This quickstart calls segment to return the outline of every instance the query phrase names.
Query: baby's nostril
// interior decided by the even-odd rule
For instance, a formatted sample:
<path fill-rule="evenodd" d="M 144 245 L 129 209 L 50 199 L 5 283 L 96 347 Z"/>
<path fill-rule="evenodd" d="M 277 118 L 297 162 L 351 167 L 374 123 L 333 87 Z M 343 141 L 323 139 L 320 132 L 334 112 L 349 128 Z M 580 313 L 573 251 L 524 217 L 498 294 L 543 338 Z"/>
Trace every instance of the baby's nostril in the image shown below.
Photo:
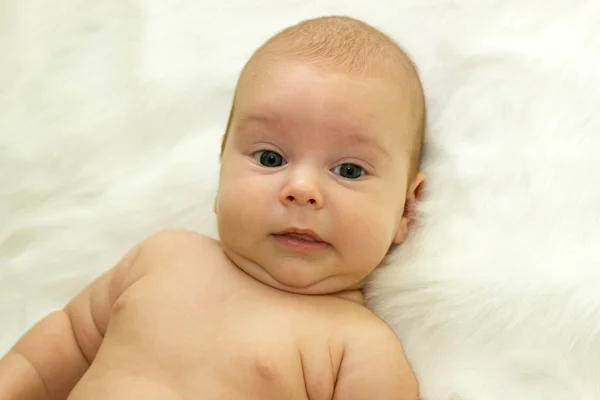
<path fill-rule="evenodd" d="M 290 201 L 294 201 L 295 200 L 293 196 L 289 195 L 291 196 L 287 196 L 287 200 Z"/>
<path fill-rule="evenodd" d="M 316 203 L 315 199 L 311 199 L 309 200 L 310 204 L 314 204 L 313 205 Z"/>

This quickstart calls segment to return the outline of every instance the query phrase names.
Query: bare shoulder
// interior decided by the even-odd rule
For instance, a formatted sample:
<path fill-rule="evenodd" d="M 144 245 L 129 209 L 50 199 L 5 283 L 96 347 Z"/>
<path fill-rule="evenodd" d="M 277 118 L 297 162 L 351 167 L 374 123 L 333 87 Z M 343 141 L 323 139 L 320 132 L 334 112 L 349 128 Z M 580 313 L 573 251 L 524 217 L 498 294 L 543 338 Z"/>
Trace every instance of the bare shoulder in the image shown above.
<path fill-rule="evenodd" d="M 138 253 L 135 262 L 138 272 L 143 274 L 153 270 L 175 265 L 185 261 L 192 261 L 201 258 L 214 257 L 222 254 L 219 241 L 205 235 L 192 231 L 180 229 L 159 231 L 140 242 Z"/>
<path fill-rule="evenodd" d="M 334 400 L 341 399 L 352 400 L 356 399 L 407 400 L 415 400 L 419 398 L 417 380 L 398 338 L 389 326 L 375 315 L 370 312 L 363 313 L 343 330 L 344 344 L 343 356 L 336 384 Z"/>
<path fill-rule="evenodd" d="M 177 263 L 184 264 L 180 257 L 190 257 L 194 252 L 198 254 L 217 253 L 214 249 L 220 248 L 218 242 L 206 236 L 189 231 L 177 230 L 170 230 L 157 233 L 143 240 L 126 253 L 118 263 L 96 279 L 73 298 L 64 308 L 64 313 L 71 325 L 73 334 L 78 346 L 88 363 L 94 359 L 106 332 L 113 308 L 120 297 L 137 281 L 151 272 L 164 267 L 168 268 Z M 55 318 L 50 322 L 63 323 L 63 319 Z"/>
<path fill-rule="evenodd" d="M 158 250 L 162 252 L 176 251 L 181 250 L 182 246 L 189 246 L 205 248 L 219 246 L 219 242 L 211 237 L 193 231 L 181 229 L 170 229 L 161 231 L 147 237 L 141 244 L 144 251 L 154 251 Z"/>

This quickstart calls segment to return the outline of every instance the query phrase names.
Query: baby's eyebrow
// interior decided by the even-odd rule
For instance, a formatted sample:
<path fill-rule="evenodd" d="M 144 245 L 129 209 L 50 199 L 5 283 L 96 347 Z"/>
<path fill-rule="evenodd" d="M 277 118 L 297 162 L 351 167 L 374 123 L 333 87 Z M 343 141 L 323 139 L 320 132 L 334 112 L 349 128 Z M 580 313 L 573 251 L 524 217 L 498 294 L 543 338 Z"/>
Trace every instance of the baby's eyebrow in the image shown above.
<path fill-rule="evenodd" d="M 383 156 L 389 158 L 391 157 L 389 151 L 375 139 L 352 128 L 347 127 L 345 128 L 337 129 L 344 134 L 340 144 L 345 146 L 352 145 L 361 145 L 373 148 L 377 152 Z M 245 115 L 241 118 L 238 127 L 243 129 L 254 124 L 261 125 L 274 125 L 278 126 L 282 124 L 282 119 L 276 114 L 268 113 L 262 112 L 264 113 L 253 113 Z"/>
<path fill-rule="evenodd" d="M 388 158 L 390 157 L 390 152 L 375 139 L 356 132 L 351 132 L 345 135 L 344 142 L 351 144 L 363 145 L 374 148 L 378 152 L 382 155 Z"/>
<path fill-rule="evenodd" d="M 279 123 L 279 119 L 276 115 L 272 114 L 264 113 L 254 113 L 252 114 L 244 115 L 240 120 L 238 126 L 242 127 L 253 124 L 257 124 L 270 125 Z"/>

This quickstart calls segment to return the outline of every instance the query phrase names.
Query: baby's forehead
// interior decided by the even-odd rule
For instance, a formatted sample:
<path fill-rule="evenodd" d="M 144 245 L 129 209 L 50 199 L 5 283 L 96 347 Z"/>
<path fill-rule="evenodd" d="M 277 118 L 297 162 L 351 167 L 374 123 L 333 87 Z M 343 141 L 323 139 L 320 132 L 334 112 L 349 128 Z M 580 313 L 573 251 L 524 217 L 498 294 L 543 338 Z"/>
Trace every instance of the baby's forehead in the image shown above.
<path fill-rule="evenodd" d="M 273 77 L 284 75 L 292 76 L 294 71 L 300 66 L 316 71 L 325 79 L 352 80 L 353 85 L 348 85 L 345 89 L 351 97 L 353 90 L 376 86 L 380 87 L 379 95 L 385 96 L 387 104 L 384 106 L 393 108 L 390 112 L 395 114 L 404 120 L 411 119 L 413 115 L 418 117 L 423 99 L 419 80 L 408 68 L 400 67 L 394 59 L 387 59 L 366 68 L 349 68 L 326 56 L 310 56 L 294 54 L 290 54 L 278 49 L 271 49 L 259 54 L 249 62 L 240 76 L 236 90 L 236 100 L 249 95 L 254 98 L 256 90 L 262 90 L 270 85 L 282 85 L 281 81 Z M 293 91 L 303 87 L 307 83 L 299 81 L 295 85 L 288 79 L 286 88 Z M 366 98 L 360 101 L 369 101 L 372 99 Z M 319 87 L 315 87 L 315 91 L 319 92 Z M 329 90 L 323 86 L 322 91 Z"/>
<path fill-rule="evenodd" d="M 382 79 L 394 83 L 402 82 L 404 86 L 418 83 L 418 77 L 411 60 L 399 50 L 374 54 L 367 60 L 352 62 L 344 59 L 340 60 L 339 57 L 332 57 L 328 52 L 306 54 L 294 52 L 281 43 L 277 43 L 258 50 L 247 62 L 240 75 L 239 82 L 248 75 L 253 76 L 275 64 L 280 68 L 290 68 L 299 63 L 323 72 L 338 75 L 344 75 L 354 78 L 361 78 L 366 81 L 370 79 Z"/>
<path fill-rule="evenodd" d="M 420 89 L 409 90 L 414 84 L 414 79 L 403 70 L 383 63 L 376 67 L 359 70 L 348 70 L 326 58 L 302 57 L 283 54 L 269 54 L 253 60 L 246 67 L 240 76 L 236 88 L 236 95 L 245 94 L 260 85 L 282 85 L 282 75 L 291 79 L 285 79 L 286 88 L 294 90 L 294 84 L 303 86 L 308 83 L 293 78 L 307 74 L 318 75 L 322 81 L 351 81 L 352 85 L 347 86 L 348 90 L 372 87 L 384 87 L 387 96 L 401 98 L 405 100 L 413 100 L 411 95 Z M 328 90 L 324 86 L 322 90 Z"/>
<path fill-rule="evenodd" d="M 407 88 L 410 84 L 407 77 L 395 75 L 387 71 L 373 71 L 368 74 L 349 73 L 331 65 L 323 65 L 319 62 L 280 58 L 276 60 L 264 60 L 240 79 L 234 101 L 237 107 L 244 111 L 249 107 L 251 113 L 277 113 L 280 108 L 290 104 L 283 101 L 297 96 L 302 103 L 297 107 L 304 107 L 304 102 L 322 102 L 326 108 L 322 112 L 333 113 L 342 113 L 352 107 L 352 113 L 348 118 L 365 120 L 386 114 L 386 117 L 395 117 L 404 121 L 410 118 L 412 104 L 417 100 Z M 308 92 L 306 96 L 301 95 Z"/>

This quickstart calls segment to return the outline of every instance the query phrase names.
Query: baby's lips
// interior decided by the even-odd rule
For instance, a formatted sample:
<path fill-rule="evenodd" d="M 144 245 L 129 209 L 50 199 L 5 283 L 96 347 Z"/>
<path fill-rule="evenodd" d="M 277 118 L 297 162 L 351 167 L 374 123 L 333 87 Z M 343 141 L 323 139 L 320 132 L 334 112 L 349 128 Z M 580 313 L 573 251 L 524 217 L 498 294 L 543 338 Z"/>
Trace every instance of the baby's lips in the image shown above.
<path fill-rule="evenodd" d="M 325 242 L 320 236 L 310 229 L 306 229 L 293 227 L 292 228 L 288 228 L 281 231 L 275 235 L 289 235 L 298 238 L 302 240 L 308 240 L 316 242 Z"/>

